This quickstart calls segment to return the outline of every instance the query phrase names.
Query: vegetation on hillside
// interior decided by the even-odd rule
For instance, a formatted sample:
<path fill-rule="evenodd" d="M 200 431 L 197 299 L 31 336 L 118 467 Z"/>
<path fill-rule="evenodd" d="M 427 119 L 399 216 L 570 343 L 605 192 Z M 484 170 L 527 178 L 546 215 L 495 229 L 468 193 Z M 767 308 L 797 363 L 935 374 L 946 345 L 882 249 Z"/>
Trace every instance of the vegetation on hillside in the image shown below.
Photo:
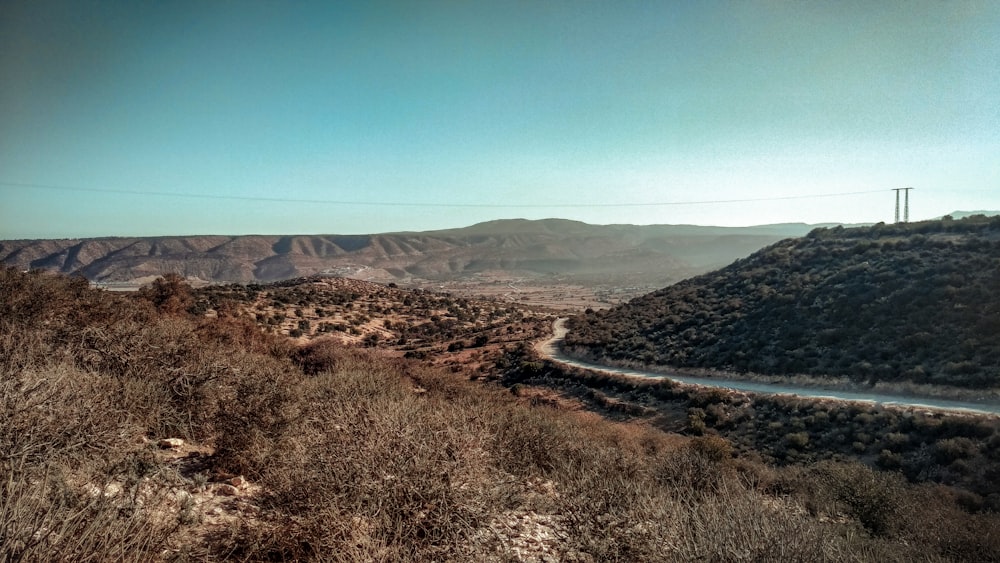
<path fill-rule="evenodd" d="M 4 268 L 0 276 L 0 561 L 304 561 L 650 561 L 665 560 L 896 561 L 995 560 L 1000 554 L 996 513 L 972 513 L 941 489 L 906 484 L 899 476 L 837 461 L 782 470 L 734 455 L 731 444 L 718 436 L 681 437 L 643 425 L 623 425 L 522 401 L 517 394 L 404 359 L 322 338 L 300 346 L 239 316 L 198 317 L 182 311 L 187 289 L 167 278 L 136 297 L 91 290 L 85 280 Z M 183 447 L 164 438 L 185 438 Z"/>
<path fill-rule="evenodd" d="M 550 326 L 552 315 L 549 311 L 499 300 L 471 299 L 419 289 L 410 289 L 344 278 L 314 276 L 266 284 L 208 286 L 197 290 L 190 311 L 198 316 L 205 313 L 250 319 L 268 333 L 304 339 L 331 338 L 343 343 L 394 351 L 408 357 L 464 369 L 486 369 L 495 357 L 500 346 L 540 338 Z"/>
<path fill-rule="evenodd" d="M 571 319 L 566 350 L 603 361 L 679 367 L 706 368 L 774 375 L 840 376 L 859 382 L 907 382 L 983 389 L 1000 387 L 1000 237 L 1000 217 L 975 216 L 970 218 L 847 229 L 816 229 L 804 238 L 784 240 L 718 271 L 692 278 L 609 310 L 591 312 Z"/>
<path fill-rule="evenodd" d="M 739 393 L 679 385 L 665 379 L 638 379 L 604 374 L 535 358 L 533 351 L 522 349 L 510 353 L 503 364 L 502 378 L 506 385 L 542 387 L 579 399 L 604 415 L 621 420 L 645 420 L 656 427 L 693 436 L 717 434 L 727 438 L 739 454 L 778 465 L 805 467 L 817 462 L 849 460 L 900 474 L 910 482 L 944 485 L 959 497 L 961 504 L 971 510 L 1000 511 L 1000 418 L 849 402 Z"/>

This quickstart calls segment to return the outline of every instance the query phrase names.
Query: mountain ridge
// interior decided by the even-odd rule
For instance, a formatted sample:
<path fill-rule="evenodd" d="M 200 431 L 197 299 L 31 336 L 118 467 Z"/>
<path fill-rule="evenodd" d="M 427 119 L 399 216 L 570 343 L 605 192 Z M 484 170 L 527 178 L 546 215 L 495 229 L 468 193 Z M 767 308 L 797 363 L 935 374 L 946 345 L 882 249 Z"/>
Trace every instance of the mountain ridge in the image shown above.
<path fill-rule="evenodd" d="M 705 227 L 690 225 L 596 225 L 564 219 L 513 219 L 484 222 L 458 229 L 352 235 L 213 235 L 16 240 L 0 242 L 0 262 L 24 269 L 46 269 L 81 275 L 95 282 L 138 282 L 170 272 L 210 282 L 264 282 L 317 274 L 333 274 L 381 281 L 448 280 L 497 271 L 522 276 L 624 276 L 650 283 L 669 283 L 717 267 L 785 237 L 803 235 L 817 226 L 800 223 L 738 227 Z"/>

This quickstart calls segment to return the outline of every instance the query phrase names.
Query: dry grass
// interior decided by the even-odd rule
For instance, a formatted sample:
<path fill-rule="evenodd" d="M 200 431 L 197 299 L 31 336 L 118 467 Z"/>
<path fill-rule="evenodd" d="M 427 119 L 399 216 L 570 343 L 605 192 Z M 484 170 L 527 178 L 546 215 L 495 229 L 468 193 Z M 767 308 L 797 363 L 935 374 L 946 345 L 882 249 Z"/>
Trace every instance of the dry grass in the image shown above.
<path fill-rule="evenodd" d="M 728 442 L 712 435 L 690 440 L 642 426 L 615 424 L 580 413 L 533 405 L 504 389 L 481 385 L 416 363 L 319 341 L 297 350 L 244 324 L 220 318 L 207 323 L 155 313 L 148 305 L 124 297 L 81 291 L 68 279 L 3 271 L 0 275 L 0 325 L 0 469 L 0 561 L 220 560 L 237 561 L 846 561 L 997 560 L 996 515 L 969 515 L 947 497 L 853 465 L 829 464 L 799 470 L 780 470 L 734 458 Z M 244 474 L 255 486 L 240 501 L 254 509 L 211 521 L 172 499 L 205 492 L 209 474 Z M 215 447 L 213 456 L 198 459 L 198 472 L 181 471 L 148 440 L 179 435 Z"/>

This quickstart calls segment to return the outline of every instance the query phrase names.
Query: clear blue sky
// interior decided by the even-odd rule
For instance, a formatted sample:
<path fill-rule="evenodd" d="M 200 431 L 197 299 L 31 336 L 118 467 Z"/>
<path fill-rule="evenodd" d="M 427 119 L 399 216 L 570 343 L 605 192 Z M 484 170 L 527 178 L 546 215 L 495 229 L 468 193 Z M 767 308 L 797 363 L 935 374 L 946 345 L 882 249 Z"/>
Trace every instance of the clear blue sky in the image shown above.
<path fill-rule="evenodd" d="M 927 218 L 955 210 L 1000 209 L 1000 1 L 963 1 L 527 2 L 118 2 L 0 1 L 0 239 L 122 235 L 280 233 L 361 233 L 458 227 L 489 219 L 562 217 L 596 223 L 751 225 L 778 222 L 891 222 L 895 188 L 911 186 L 911 219 Z M 670 205 L 629 205 L 783 198 L 799 199 Z"/>

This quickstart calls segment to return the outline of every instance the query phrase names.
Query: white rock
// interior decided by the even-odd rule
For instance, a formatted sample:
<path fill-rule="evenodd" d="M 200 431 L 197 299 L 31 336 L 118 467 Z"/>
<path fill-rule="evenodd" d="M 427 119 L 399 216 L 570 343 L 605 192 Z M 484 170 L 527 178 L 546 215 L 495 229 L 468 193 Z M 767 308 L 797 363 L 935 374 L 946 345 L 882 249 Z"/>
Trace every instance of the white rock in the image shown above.
<path fill-rule="evenodd" d="M 158 446 L 163 449 L 172 448 L 178 448 L 184 445 L 184 440 L 179 438 L 166 438 L 158 441 Z"/>
<path fill-rule="evenodd" d="M 106 485 L 103 494 L 106 497 L 115 497 L 121 494 L 123 490 L 122 484 L 112 482 Z"/>

